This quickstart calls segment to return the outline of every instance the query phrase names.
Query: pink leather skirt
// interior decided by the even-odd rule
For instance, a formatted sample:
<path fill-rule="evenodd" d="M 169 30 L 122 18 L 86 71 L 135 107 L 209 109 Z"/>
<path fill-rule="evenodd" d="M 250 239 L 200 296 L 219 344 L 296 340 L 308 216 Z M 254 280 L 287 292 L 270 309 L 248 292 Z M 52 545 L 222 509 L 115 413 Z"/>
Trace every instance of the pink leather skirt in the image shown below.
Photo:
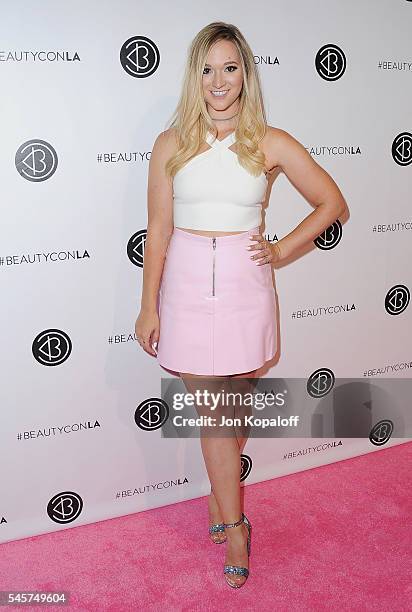
<path fill-rule="evenodd" d="M 168 245 L 159 291 L 158 308 L 160 327 L 157 358 L 160 365 L 175 372 L 209 375 L 225 375 L 247 373 L 260 367 L 274 356 L 277 346 L 276 306 L 271 264 L 256 265 L 249 257 L 258 251 L 247 251 L 248 244 L 257 244 L 248 237 L 259 232 L 259 227 L 241 233 L 226 236 L 208 237 L 188 232 L 175 227 Z"/>

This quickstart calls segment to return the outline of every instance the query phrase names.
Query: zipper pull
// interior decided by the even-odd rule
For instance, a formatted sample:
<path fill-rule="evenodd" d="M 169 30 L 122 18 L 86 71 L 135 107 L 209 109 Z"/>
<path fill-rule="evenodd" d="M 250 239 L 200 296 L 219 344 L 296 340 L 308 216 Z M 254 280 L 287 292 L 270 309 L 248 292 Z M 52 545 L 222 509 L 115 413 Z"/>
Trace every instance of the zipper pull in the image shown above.
<path fill-rule="evenodd" d="M 212 237 L 213 255 L 213 261 L 212 280 L 212 295 L 214 298 L 215 294 L 215 257 L 216 241 L 216 237 Z"/>

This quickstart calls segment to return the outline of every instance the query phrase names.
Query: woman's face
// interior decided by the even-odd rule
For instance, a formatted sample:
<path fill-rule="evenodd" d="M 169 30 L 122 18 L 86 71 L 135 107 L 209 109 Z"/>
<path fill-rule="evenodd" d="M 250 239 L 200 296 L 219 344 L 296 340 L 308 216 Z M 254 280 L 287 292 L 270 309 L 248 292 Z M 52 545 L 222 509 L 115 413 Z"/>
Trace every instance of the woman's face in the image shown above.
<path fill-rule="evenodd" d="M 207 57 L 203 73 L 203 89 L 205 101 L 209 112 L 214 117 L 218 117 L 219 112 L 222 112 L 222 117 L 230 116 L 231 112 L 237 108 L 237 99 L 241 93 L 243 82 L 243 73 L 238 50 L 233 42 L 226 40 L 218 40 L 211 48 Z M 220 94 L 215 92 L 225 92 Z"/>

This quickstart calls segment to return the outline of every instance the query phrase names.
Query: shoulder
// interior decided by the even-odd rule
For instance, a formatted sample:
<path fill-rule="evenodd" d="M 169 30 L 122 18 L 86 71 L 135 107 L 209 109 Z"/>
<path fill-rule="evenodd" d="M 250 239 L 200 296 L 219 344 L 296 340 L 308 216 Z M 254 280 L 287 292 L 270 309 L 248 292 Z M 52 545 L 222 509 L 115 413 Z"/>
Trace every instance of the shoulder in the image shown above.
<path fill-rule="evenodd" d="M 170 128 L 160 133 L 159 133 L 155 140 L 152 152 L 158 153 L 162 156 L 170 156 L 174 154 L 177 149 L 178 144 L 177 135 L 177 128 Z"/>
<path fill-rule="evenodd" d="M 152 173 L 159 173 L 163 174 L 168 161 L 177 152 L 177 140 L 175 136 L 175 130 L 171 128 L 167 130 L 159 133 L 155 139 L 150 153 L 149 166 L 149 171 Z"/>
<path fill-rule="evenodd" d="M 302 152 L 304 149 L 303 145 L 290 133 L 283 129 L 267 125 L 266 132 L 262 140 L 262 149 L 265 154 L 269 168 L 274 169 L 277 167 L 282 166 L 282 162 L 298 152 Z"/>

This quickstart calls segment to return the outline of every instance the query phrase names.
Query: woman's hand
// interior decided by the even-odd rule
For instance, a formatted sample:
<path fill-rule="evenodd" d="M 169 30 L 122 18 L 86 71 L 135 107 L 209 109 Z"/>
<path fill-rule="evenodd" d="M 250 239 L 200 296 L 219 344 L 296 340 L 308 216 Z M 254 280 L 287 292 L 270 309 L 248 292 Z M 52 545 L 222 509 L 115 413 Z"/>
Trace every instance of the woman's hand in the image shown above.
<path fill-rule="evenodd" d="M 140 346 L 147 352 L 152 355 L 156 356 L 158 352 L 153 349 L 153 344 L 156 348 L 159 339 L 160 327 L 160 322 L 158 314 L 155 310 L 147 312 L 141 309 L 135 324 L 135 333 Z"/>
<path fill-rule="evenodd" d="M 255 255 L 251 256 L 251 259 L 257 261 L 257 265 L 261 265 L 269 263 L 274 263 L 281 259 L 281 253 L 279 247 L 277 243 L 272 244 L 267 241 L 261 234 L 251 235 L 250 239 L 258 241 L 258 244 L 249 245 L 248 248 L 250 250 L 259 250 Z"/>

